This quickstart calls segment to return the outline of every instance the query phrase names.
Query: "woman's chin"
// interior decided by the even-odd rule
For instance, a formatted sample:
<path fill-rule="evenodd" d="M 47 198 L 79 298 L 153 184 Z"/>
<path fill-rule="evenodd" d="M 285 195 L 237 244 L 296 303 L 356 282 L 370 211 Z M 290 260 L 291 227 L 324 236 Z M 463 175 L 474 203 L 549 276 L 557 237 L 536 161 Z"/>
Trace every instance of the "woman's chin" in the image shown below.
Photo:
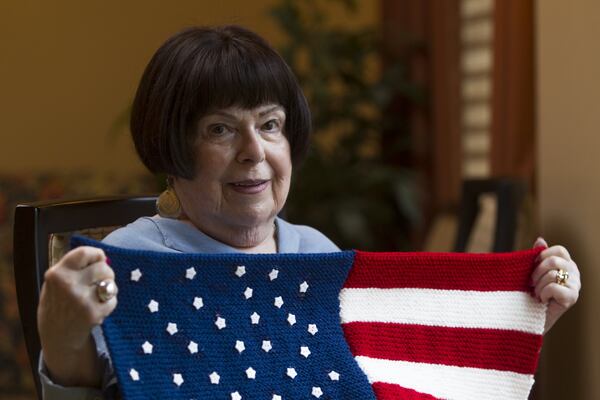
<path fill-rule="evenodd" d="M 264 211 L 261 210 L 260 212 L 251 212 L 253 211 L 238 213 L 235 219 L 240 226 L 240 228 L 255 229 L 259 229 L 269 227 L 273 220 L 276 214 L 274 210 Z"/>
<path fill-rule="evenodd" d="M 240 194 L 226 197 L 222 205 L 221 212 L 224 218 L 228 223 L 239 224 L 246 227 L 259 227 L 264 224 L 270 223 L 277 214 L 279 210 L 271 192 L 262 192 L 254 195 Z"/>

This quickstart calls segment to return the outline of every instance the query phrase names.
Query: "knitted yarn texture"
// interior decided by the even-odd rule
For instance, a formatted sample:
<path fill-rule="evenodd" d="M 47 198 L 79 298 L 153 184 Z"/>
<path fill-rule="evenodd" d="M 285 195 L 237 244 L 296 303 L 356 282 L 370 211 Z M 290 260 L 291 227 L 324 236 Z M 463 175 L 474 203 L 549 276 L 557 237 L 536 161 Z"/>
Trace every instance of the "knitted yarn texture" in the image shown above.
<path fill-rule="evenodd" d="M 535 260 L 541 249 L 495 254 L 432 253 L 377 253 L 357 252 L 352 268 L 341 292 L 341 319 L 346 338 L 357 362 L 368 377 L 379 399 L 526 399 L 531 389 L 541 347 L 546 308 L 532 296 L 529 282 Z"/>
<path fill-rule="evenodd" d="M 361 399 L 375 399 L 372 389 L 350 352 L 339 322 L 339 294 L 353 261 L 353 253 L 265 255 L 232 254 L 226 255 L 161 253 L 120 249 L 81 238 L 74 238 L 73 245 L 90 245 L 102 248 L 110 259 L 119 289 L 118 307 L 103 323 L 103 331 L 112 359 L 120 389 L 125 399 L 306 399 L 310 398 Z"/>
<path fill-rule="evenodd" d="M 345 252 L 321 254 L 183 254 L 125 250 L 80 237 L 74 237 L 72 246 L 87 245 L 102 248 L 111 260 L 119 290 L 119 306 L 102 324 L 122 395 L 126 399 L 310 399 L 526 399 L 531 388 L 541 346 L 545 308 L 530 295 L 529 279 L 538 250 L 500 254 L 388 253 Z"/>

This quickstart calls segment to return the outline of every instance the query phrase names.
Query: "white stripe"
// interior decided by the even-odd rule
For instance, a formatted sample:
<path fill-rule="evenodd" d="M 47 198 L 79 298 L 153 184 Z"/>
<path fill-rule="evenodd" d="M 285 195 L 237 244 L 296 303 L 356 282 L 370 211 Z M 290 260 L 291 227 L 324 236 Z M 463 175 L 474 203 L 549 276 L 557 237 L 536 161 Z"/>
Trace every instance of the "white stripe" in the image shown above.
<path fill-rule="evenodd" d="M 533 375 L 520 374 L 512 372 L 430 364 L 376 359 L 357 355 L 355 359 L 368 378 L 370 383 L 381 382 L 395 384 L 440 398 L 447 399 L 473 400 L 512 399 L 526 399 L 534 382 Z"/>
<path fill-rule="evenodd" d="M 525 292 L 490 292 L 420 289 L 409 288 L 405 289 L 350 288 L 341 290 L 340 297 L 341 308 L 340 313 L 342 323 L 359 321 L 364 322 L 384 322 L 435 326 L 477 328 L 486 328 L 514 330 L 537 334 L 543 334 L 546 306 L 540 303 Z"/>

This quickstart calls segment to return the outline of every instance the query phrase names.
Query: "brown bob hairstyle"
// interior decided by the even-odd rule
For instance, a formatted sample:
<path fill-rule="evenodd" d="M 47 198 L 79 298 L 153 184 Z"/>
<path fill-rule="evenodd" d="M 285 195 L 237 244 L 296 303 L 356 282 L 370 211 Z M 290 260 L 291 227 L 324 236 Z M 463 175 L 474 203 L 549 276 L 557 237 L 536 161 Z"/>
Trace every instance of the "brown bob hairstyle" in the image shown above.
<path fill-rule="evenodd" d="M 189 28 L 171 37 L 157 50 L 145 70 L 140 82 L 132 108 L 130 127 L 136 150 L 145 166 L 153 173 L 164 173 L 191 180 L 195 174 L 195 153 L 193 144 L 195 139 L 197 122 L 205 114 L 216 109 L 238 106 L 244 108 L 252 108 L 269 103 L 279 104 L 284 107 L 286 114 L 284 133 L 290 144 L 292 162 L 296 166 L 306 154 L 311 126 L 311 116 L 306 100 L 294 75 L 287 64 L 267 42 L 255 33 L 241 27 L 232 25 L 212 28 L 206 27 Z"/>

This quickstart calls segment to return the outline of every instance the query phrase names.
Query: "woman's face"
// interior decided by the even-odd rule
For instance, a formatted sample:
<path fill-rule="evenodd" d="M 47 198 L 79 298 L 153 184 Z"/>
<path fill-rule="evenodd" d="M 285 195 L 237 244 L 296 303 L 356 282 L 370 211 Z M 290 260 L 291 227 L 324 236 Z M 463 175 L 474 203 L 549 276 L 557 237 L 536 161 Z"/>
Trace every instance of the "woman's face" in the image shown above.
<path fill-rule="evenodd" d="M 255 229 L 267 224 L 272 224 L 274 218 L 283 207 L 289 191 L 292 168 L 289 143 L 283 132 L 286 116 L 284 108 L 277 104 L 267 104 L 251 109 L 245 109 L 234 107 L 216 110 L 205 115 L 198 121 L 195 145 L 196 155 L 196 176 L 191 180 L 180 178 L 175 179 L 174 186 L 179 197 L 186 216 L 198 228 L 208 234 L 219 239 L 217 232 L 234 229 Z"/>

